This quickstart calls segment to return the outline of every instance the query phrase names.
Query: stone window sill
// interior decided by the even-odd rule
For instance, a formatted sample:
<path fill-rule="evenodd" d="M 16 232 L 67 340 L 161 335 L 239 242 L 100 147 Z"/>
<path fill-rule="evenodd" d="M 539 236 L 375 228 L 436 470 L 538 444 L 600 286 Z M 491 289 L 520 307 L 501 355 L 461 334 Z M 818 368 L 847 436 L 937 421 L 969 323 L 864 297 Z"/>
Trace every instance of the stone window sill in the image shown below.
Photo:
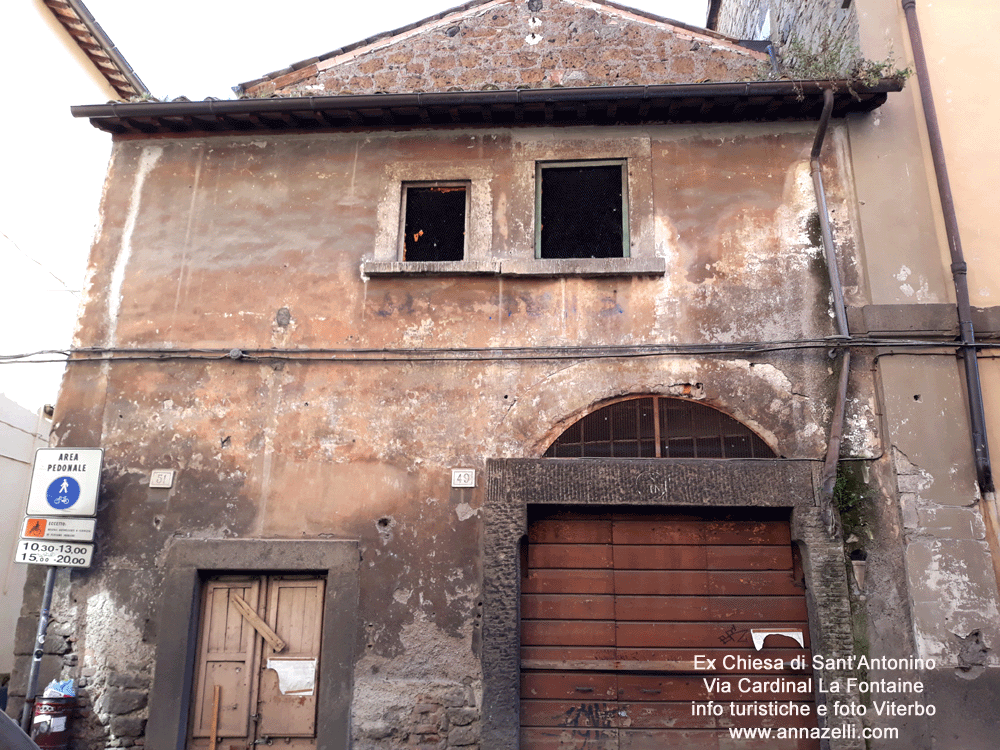
<path fill-rule="evenodd" d="M 646 258 L 592 258 L 570 259 L 515 259 L 507 260 L 420 262 L 388 261 L 363 261 L 362 274 L 371 277 L 390 277 L 448 275 L 489 275 L 511 277 L 597 276 L 663 276 L 666 271 L 666 260 L 661 257 Z"/>

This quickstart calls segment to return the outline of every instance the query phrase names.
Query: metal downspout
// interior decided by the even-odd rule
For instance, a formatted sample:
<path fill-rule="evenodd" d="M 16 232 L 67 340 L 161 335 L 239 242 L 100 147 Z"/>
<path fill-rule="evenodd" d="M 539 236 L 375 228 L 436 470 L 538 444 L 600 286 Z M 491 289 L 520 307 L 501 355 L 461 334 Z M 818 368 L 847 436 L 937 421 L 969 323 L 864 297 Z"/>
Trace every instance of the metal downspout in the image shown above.
<path fill-rule="evenodd" d="M 927 63 L 916 13 L 915 0 L 902 0 L 902 6 L 906 19 L 932 159 L 950 253 L 962 347 L 961 348 L 970 418 L 970 429 L 977 480 L 981 496 L 981 511 L 988 531 L 987 536 L 996 582 L 1000 589 L 1000 512 L 998 508 L 989 450 L 981 379 L 978 364 L 978 351 L 972 319 L 967 276 L 967 265 L 964 257 L 953 196 L 951 191 L 940 130 L 929 79 Z"/>
<path fill-rule="evenodd" d="M 820 160 L 820 155 L 832 112 L 834 100 L 832 88 L 824 89 L 824 106 L 811 153 L 810 165 L 817 202 L 821 233 L 832 293 L 835 319 L 839 338 L 850 338 L 842 287 L 829 218 Z M 847 392 L 851 360 L 850 349 L 844 349 L 827 451 L 823 466 L 821 482 L 821 508 L 828 534 L 839 535 L 839 520 L 833 508 L 833 497 L 845 420 Z"/>
<path fill-rule="evenodd" d="M 945 160 L 943 144 L 928 76 L 928 70 L 915 8 L 915 0 L 903 0 L 902 5 L 906 18 L 932 158 L 952 263 L 951 268 L 955 289 L 970 414 L 970 421 L 977 478 L 982 493 L 994 493 L 995 489 L 988 447 L 984 404 L 978 364 L 976 340 L 972 319 L 967 277 L 967 266 L 962 248 L 958 223 Z"/>

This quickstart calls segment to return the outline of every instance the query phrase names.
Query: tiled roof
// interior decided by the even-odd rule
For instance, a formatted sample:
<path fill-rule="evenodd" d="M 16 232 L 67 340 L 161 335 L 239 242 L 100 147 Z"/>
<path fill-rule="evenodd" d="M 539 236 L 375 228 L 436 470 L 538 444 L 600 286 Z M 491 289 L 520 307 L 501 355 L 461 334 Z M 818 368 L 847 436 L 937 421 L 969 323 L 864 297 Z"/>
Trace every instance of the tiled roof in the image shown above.
<path fill-rule="evenodd" d="M 95 66 L 98 71 L 121 98 L 126 100 L 149 95 L 148 90 L 83 3 L 79 0 L 43 0 L 44 4 Z"/>

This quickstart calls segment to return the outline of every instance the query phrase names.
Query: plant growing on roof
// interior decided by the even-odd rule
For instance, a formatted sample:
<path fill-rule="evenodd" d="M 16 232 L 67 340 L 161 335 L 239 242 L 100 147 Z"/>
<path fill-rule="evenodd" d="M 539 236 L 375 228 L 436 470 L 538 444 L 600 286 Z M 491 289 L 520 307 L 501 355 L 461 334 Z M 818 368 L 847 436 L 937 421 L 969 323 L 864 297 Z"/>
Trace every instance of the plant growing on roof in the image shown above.
<path fill-rule="evenodd" d="M 854 86 L 870 87 L 885 79 L 905 81 L 913 71 L 908 67 L 899 67 L 891 49 L 883 60 L 871 60 L 863 56 L 857 43 L 852 39 L 828 29 L 815 44 L 810 45 L 798 37 L 792 37 L 784 45 L 778 45 L 777 74 L 770 64 L 761 67 L 761 78 L 774 79 L 844 81 L 848 91 L 854 92 Z"/>

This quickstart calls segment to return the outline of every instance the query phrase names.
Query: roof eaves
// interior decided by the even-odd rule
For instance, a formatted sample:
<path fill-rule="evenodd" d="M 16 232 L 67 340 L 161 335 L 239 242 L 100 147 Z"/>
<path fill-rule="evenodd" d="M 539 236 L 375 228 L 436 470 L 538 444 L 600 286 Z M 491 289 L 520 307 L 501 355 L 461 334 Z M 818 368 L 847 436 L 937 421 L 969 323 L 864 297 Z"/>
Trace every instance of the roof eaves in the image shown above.
<path fill-rule="evenodd" d="M 95 127 L 117 135 L 186 134 L 190 133 L 301 132 L 353 129 L 367 130 L 440 127 L 498 127 L 524 125 L 580 124 L 609 125 L 672 122 L 739 122 L 816 119 L 822 108 L 824 89 L 835 89 L 835 116 L 872 111 L 885 101 L 888 93 L 903 89 L 900 80 L 886 79 L 871 87 L 828 81 L 776 81 L 567 88 L 263 98 L 258 99 L 117 103 L 71 107 L 74 117 L 87 117 Z"/>
<path fill-rule="evenodd" d="M 150 92 L 81 0 L 42 0 L 44 4 L 117 94 L 125 99 L 148 96 Z"/>

